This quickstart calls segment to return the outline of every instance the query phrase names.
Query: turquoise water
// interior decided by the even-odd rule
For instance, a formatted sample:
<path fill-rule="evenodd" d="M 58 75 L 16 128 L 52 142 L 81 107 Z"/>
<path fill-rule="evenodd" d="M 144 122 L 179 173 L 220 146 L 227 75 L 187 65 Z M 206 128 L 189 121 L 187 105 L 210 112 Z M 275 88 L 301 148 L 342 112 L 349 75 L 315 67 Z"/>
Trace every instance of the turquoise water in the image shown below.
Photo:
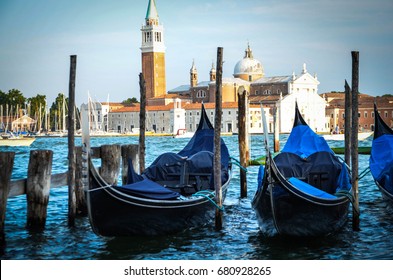
<path fill-rule="evenodd" d="M 393 214 L 387 208 L 369 173 L 359 183 L 360 212 L 360 231 L 352 232 L 351 215 L 347 224 L 341 232 L 328 237 L 303 240 L 278 237 L 268 239 L 259 232 L 255 215 L 250 205 L 256 188 L 258 166 L 252 166 L 247 169 L 248 197 L 240 200 L 239 169 L 235 166 L 233 177 L 224 205 L 223 230 L 215 231 L 213 221 L 202 227 L 189 230 L 175 235 L 145 238 L 141 237 L 119 238 L 111 238 L 96 236 L 92 231 L 87 217 L 77 217 L 75 227 L 67 227 L 67 215 L 68 191 L 67 187 L 51 189 L 46 228 L 42 233 L 32 232 L 25 229 L 26 219 L 26 200 L 25 195 L 8 199 L 5 225 L 6 247 L 1 259 L 173 259 L 286 259 L 393 259 Z M 54 151 L 53 174 L 67 171 L 67 138 L 38 138 L 29 148 L 0 148 L 16 152 L 13 179 L 26 177 L 30 149 L 50 149 Z M 146 164 L 151 163 L 157 155 L 167 151 L 177 152 L 187 143 L 188 139 L 176 139 L 169 137 L 148 137 L 146 145 Z M 138 144 L 138 137 L 117 137 L 115 138 L 91 138 L 92 146 L 98 146 L 102 144 Z M 255 158 L 264 154 L 262 136 L 253 136 L 251 143 L 251 157 Z M 237 136 L 224 137 L 232 156 L 238 159 L 238 149 Z M 363 171 L 368 165 L 369 155 L 359 155 L 359 171 Z M 370 146 L 371 141 L 364 141 L 359 145 Z M 286 135 L 281 137 L 281 148 L 285 142 Z M 80 139 L 76 138 L 76 144 L 80 145 Z M 342 145 L 342 143 L 329 143 L 333 145 Z"/>

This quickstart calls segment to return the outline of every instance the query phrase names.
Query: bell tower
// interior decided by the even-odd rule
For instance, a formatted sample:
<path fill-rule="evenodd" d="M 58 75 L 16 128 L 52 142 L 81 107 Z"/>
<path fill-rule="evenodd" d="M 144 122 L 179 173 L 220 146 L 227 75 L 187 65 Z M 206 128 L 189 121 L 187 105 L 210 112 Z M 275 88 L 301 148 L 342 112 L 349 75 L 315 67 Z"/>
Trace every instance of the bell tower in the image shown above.
<path fill-rule="evenodd" d="M 145 22 L 141 29 L 142 35 L 142 44 L 141 48 L 142 62 L 142 71 L 146 84 L 146 96 L 147 100 L 154 97 L 161 96 L 166 94 L 165 56 L 164 31 L 163 26 L 159 24 L 159 18 L 156 7 L 155 0 L 149 0 L 145 21 Z"/>
<path fill-rule="evenodd" d="M 198 80 L 198 75 L 196 67 L 194 62 L 194 60 L 191 68 L 190 71 L 190 86 L 193 87 L 197 86 Z"/>
<path fill-rule="evenodd" d="M 212 62 L 212 67 L 209 73 L 210 79 L 210 81 L 216 81 L 216 70 L 214 64 L 214 62 Z"/>

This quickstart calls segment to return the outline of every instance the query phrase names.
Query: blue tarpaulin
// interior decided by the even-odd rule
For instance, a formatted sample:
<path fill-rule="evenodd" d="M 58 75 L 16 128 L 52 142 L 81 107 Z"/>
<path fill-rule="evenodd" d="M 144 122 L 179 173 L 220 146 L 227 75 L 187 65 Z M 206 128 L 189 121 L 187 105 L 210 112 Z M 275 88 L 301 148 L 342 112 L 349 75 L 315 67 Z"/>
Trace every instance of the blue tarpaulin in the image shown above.
<path fill-rule="evenodd" d="M 309 126 L 305 125 L 298 125 L 293 128 L 289 137 L 282 151 L 283 152 L 290 152 L 298 155 L 302 158 L 306 158 L 312 154 L 316 152 L 325 151 L 334 154 L 323 137 L 316 134 Z"/>
<path fill-rule="evenodd" d="M 370 158 L 370 169 L 373 176 L 375 180 L 376 180 L 390 192 L 393 193 L 393 135 L 389 134 L 385 134 L 373 140 L 371 153 Z"/>

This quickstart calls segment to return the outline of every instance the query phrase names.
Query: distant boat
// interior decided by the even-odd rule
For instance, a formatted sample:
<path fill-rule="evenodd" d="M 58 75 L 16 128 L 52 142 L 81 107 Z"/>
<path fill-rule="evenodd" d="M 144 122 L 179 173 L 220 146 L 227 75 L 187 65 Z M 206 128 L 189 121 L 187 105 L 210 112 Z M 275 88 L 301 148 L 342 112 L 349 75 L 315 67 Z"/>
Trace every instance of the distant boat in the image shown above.
<path fill-rule="evenodd" d="M 342 141 L 346 140 L 345 139 L 345 134 L 324 134 L 321 136 L 323 136 L 325 140 Z M 374 133 L 372 132 L 359 132 L 358 135 L 358 140 L 361 141 L 366 139 L 372 135 Z"/>
<path fill-rule="evenodd" d="M 2 134 L 0 140 L 0 146 L 30 146 L 35 140 L 35 138 L 31 137 L 16 136 L 12 134 Z"/>
<path fill-rule="evenodd" d="M 303 237 L 325 236 L 341 229 L 347 220 L 351 191 L 351 186 L 348 169 L 345 163 L 341 162 L 330 148 L 324 139 L 311 130 L 302 117 L 296 103 L 295 110 L 295 120 L 293 129 L 281 153 L 273 158 L 268 145 L 268 136 L 265 134 L 265 143 L 267 156 L 265 166 L 261 165 L 258 177 L 258 188 L 252 202 L 252 206 L 256 214 L 261 232 L 268 236 L 281 235 Z M 262 114 L 265 130 L 267 132 L 266 116 Z"/>
<path fill-rule="evenodd" d="M 370 168 L 373 177 L 377 186 L 381 192 L 384 199 L 390 203 L 393 207 L 393 130 L 383 121 L 378 112 L 376 105 L 374 105 L 375 119 L 375 126 L 374 137 L 372 143 L 371 155 L 369 160 Z"/>

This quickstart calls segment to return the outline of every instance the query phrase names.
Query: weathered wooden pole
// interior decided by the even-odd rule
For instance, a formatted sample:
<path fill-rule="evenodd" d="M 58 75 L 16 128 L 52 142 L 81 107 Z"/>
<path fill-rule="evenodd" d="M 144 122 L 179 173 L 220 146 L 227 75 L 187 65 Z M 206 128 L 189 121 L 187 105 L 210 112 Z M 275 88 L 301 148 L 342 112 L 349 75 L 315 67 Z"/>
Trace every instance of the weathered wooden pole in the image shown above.
<path fill-rule="evenodd" d="M 80 147 L 75 147 L 76 168 L 75 173 L 75 187 L 76 209 L 76 214 L 79 215 L 86 215 L 87 213 L 87 206 L 84 192 L 83 175 L 83 171 L 82 173 L 83 168 L 82 151 L 82 146 L 78 146 Z"/>
<path fill-rule="evenodd" d="M 351 158 L 351 140 L 352 120 L 351 122 L 352 114 L 352 94 L 351 89 L 348 84 L 346 80 L 345 81 L 345 131 L 344 129 L 345 135 L 345 161 L 348 166 L 350 166 Z"/>
<path fill-rule="evenodd" d="M 353 230 L 358 231 L 360 230 L 359 223 L 360 225 L 359 217 L 360 213 L 359 204 L 359 197 L 358 182 L 359 178 L 358 173 L 358 100 L 359 66 L 359 51 L 351 51 L 352 57 L 352 129 L 351 144 L 352 148 L 351 155 L 352 177 L 353 199 L 354 197 L 353 208 L 353 220 L 352 224 Z"/>
<path fill-rule="evenodd" d="M 275 105 L 273 114 L 274 128 L 274 151 L 275 153 L 279 152 L 280 148 L 279 135 L 280 130 L 279 132 L 279 107 L 276 105 Z"/>
<path fill-rule="evenodd" d="M 222 109 L 222 92 L 223 52 L 223 48 L 218 46 L 217 53 L 217 64 L 216 81 L 215 104 L 215 114 L 214 137 L 214 182 L 216 198 L 216 202 L 218 206 L 216 210 L 215 219 L 215 226 L 216 230 L 222 230 L 222 204 L 221 171 L 221 131 Z"/>
<path fill-rule="evenodd" d="M 142 72 L 139 74 L 140 96 L 140 109 L 139 122 L 140 126 L 139 143 L 139 162 L 140 174 L 144 171 L 145 167 L 145 140 L 146 118 L 146 87 L 145 80 Z"/>
<path fill-rule="evenodd" d="M 117 185 L 119 174 L 120 168 L 121 150 L 120 145 L 102 145 L 101 148 L 101 166 L 100 173 L 103 179 L 109 184 L 113 185 Z"/>
<path fill-rule="evenodd" d="M 83 197 L 84 203 L 80 205 L 82 210 L 84 206 L 87 214 L 87 207 L 86 198 L 84 192 L 84 190 L 90 190 L 90 185 L 89 187 L 90 182 L 89 167 L 90 161 L 89 157 L 91 152 L 90 143 L 90 114 L 89 116 L 90 111 L 87 109 L 82 109 L 81 112 L 82 139 L 81 155 L 80 160 L 77 161 L 78 167 L 78 171 L 81 171 L 77 173 L 80 179 L 78 177 L 78 184 L 80 183 L 83 189 L 83 191 L 79 192 Z M 88 105 L 89 107 L 89 100 Z"/>
<path fill-rule="evenodd" d="M 68 226 L 75 226 L 76 206 L 75 180 L 76 165 L 75 152 L 75 142 L 74 140 L 75 134 L 75 88 L 76 68 L 77 56 L 72 54 L 70 57 L 70 69 L 69 88 L 68 111 L 68 175 L 67 179 L 68 183 Z"/>
<path fill-rule="evenodd" d="M 30 153 L 30 157 L 28 167 L 28 175 L 26 185 L 27 211 L 27 228 L 34 230 L 43 230 L 45 226 L 47 214 L 47 206 L 49 201 L 49 197 L 52 167 L 53 151 L 49 150 L 32 150 Z"/>
<path fill-rule="evenodd" d="M 246 105 L 248 101 L 248 94 L 242 85 L 238 90 L 238 131 L 239 153 L 239 157 L 241 166 L 246 167 L 248 166 L 249 152 L 249 148 L 247 138 L 248 138 L 247 117 Z M 240 170 L 240 197 L 243 198 L 247 197 L 247 180 L 246 171 L 242 167 Z"/>
<path fill-rule="evenodd" d="M 129 169 L 128 163 L 128 159 L 131 159 L 133 167 L 135 171 L 139 170 L 138 166 L 139 164 L 139 145 L 123 145 L 121 146 L 122 166 L 122 181 L 123 185 L 127 183 L 128 173 L 128 167 Z"/>
<path fill-rule="evenodd" d="M 1 252 L 3 252 L 6 244 L 5 238 L 4 223 L 5 225 L 6 207 L 9 193 L 10 189 L 10 181 L 12 173 L 15 155 L 15 152 L 0 152 L 0 213 L 0 244 Z"/>

